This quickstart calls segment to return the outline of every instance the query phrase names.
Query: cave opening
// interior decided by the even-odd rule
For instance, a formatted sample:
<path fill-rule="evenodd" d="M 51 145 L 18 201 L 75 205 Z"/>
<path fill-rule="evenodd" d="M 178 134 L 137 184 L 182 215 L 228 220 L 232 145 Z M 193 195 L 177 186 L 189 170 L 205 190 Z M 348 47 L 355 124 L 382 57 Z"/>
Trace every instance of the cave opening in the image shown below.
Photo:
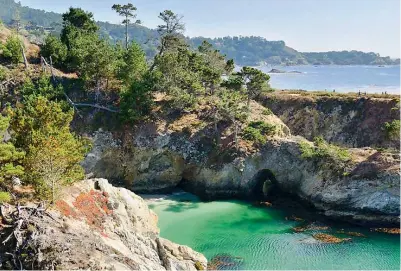
<path fill-rule="evenodd" d="M 253 196 L 260 200 L 266 199 L 266 198 L 272 190 L 277 183 L 277 181 L 274 173 L 269 169 L 261 169 L 253 178 L 254 185 L 252 191 Z"/>

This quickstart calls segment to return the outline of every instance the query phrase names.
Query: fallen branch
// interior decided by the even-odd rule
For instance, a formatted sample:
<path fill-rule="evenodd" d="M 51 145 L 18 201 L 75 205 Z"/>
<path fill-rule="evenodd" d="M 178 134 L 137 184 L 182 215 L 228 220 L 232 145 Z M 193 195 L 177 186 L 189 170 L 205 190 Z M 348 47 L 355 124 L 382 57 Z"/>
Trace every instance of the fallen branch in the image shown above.
<path fill-rule="evenodd" d="M 43 217 L 46 213 L 42 203 L 35 207 L 25 206 L 20 206 L 19 204 L 16 206 L 7 205 L 7 208 L 2 206 L 1 211 L 2 218 L 7 218 L 6 221 L 9 227 L 7 227 L 9 232 L 7 236 L 4 239 L 0 234 L 1 243 L 4 250 L 2 257 L 5 255 L 9 255 L 9 263 L 12 263 L 14 269 L 25 269 L 23 262 L 26 263 L 27 259 L 34 262 L 34 258 L 38 256 L 38 252 L 32 244 L 36 241 L 37 235 L 35 217 Z M 29 259 L 24 256 L 27 252 L 32 253 Z"/>
<path fill-rule="evenodd" d="M 116 113 L 117 113 L 120 111 L 112 109 L 99 105 L 95 104 L 78 103 L 73 103 L 75 106 L 80 107 L 91 107 L 100 109 L 111 112 Z"/>
<path fill-rule="evenodd" d="M 76 103 L 71 100 L 64 90 L 63 89 L 63 93 L 67 100 L 70 105 L 73 106 L 74 109 L 82 119 L 82 114 L 81 116 L 77 107 L 91 107 L 103 110 L 114 113 L 119 113 L 119 110 L 110 109 L 110 108 L 96 104 L 80 103 Z M 42 56 L 41 58 L 41 62 L 42 62 L 44 66 L 49 66 L 50 68 L 52 78 L 55 83 L 57 83 L 57 80 L 53 70 L 53 65 L 51 56 L 50 58 L 50 66 Z"/>

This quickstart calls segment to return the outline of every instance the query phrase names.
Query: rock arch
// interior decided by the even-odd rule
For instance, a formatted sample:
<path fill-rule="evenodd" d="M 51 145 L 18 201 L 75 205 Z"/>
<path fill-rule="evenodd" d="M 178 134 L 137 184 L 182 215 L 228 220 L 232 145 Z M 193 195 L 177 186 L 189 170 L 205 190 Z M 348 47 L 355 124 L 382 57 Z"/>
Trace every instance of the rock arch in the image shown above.
<path fill-rule="evenodd" d="M 257 172 L 252 179 L 253 184 L 252 195 L 259 199 L 265 199 L 267 195 L 271 189 L 277 182 L 275 175 L 270 169 L 262 169 Z"/>

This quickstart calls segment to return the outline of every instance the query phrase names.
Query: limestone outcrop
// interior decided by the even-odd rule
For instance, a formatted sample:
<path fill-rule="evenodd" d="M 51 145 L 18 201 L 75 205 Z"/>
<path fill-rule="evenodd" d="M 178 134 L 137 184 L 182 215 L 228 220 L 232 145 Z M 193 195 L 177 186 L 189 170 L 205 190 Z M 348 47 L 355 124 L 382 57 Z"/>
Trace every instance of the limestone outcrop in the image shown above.
<path fill-rule="evenodd" d="M 206 199 L 233 198 L 250 199 L 264 194 L 267 184 L 277 185 L 284 192 L 293 194 L 304 200 L 326 215 L 332 217 L 361 224 L 390 226 L 398 224 L 400 211 L 399 203 L 400 197 L 399 186 L 399 154 L 380 152 L 371 148 L 359 149 L 350 149 L 352 160 L 340 165 L 338 161 L 327 159 L 307 159 L 302 157 L 300 145 L 305 139 L 301 137 L 289 135 L 269 138 L 265 144 L 247 155 L 230 156 L 224 149 L 217 153 L 205 139 L 174 132 L 161 133 L 154 129 L 146 129 L 142 126 L 132 134 L 131 147 L 127 155 L 111 132 L 98 131 L 93 135 L 94 147 L 84 164 L 88 174 L 113 178 L 115 183 L 119 183 L 134 191 L 152 193 L 169 190 L 179 186 Z M 114 142 L 108 146 L 106 142 Z M 118 158 L 124 157 L 122 162 Z"/>
<path fill-rule="evenodd" d="M 400 119 L 400 115 L 399 96 L 393 95 L 383 95 L 379 98 L 363 95 L 354 94 L 339 96 L 330 96 L 329 92 L 323 93 L 303 92 L 295 93 L 283 91 L 259 96 L 258 101 L 265 106 L 271 109 L 273 113 L 279 117 L 290 129 L 293 134 L 302 136 L 309 140 L 313 140 L 315 136 L 322 136 L 329 142 L 349 147 L 379 147 L 400 149 L 400 139 L 397 130 L 394 136 L 390 136 L 385 128 L 385 122 L 390 123 Z"/>
<path fill-rule="evenodd" d="M 22 225 L 21 229 L 24 234 L 18 237 L 21 242 L 17 253 L 19 260 L 15 262 L 7 252 L 14 253 L 14 240 L 10 238 L 0 250 L 2 269 L 67 269 L 118 270 L 189 270 L 206 269 L 207 261 L 203 255 L 194 251 L 189 247 L 178 245 L 160 237 L 157 225 L 157 216 L 148 207 L 143 199 L 127 189 L 113 187 L 106 179 L 92 179 L 83 181 L 65 189 L 62 196 L 62 200 L 57 201 L 56 206 L 42 214 L 31 215 L 29 219 L 29 225 Z M 12 206 L 3 206 L 2 211 L 5 220 Z M 4 241 L 8 234 L 2 234 L 0 241 Z M 8 230 L 3 229 L 3 233 Z"/>

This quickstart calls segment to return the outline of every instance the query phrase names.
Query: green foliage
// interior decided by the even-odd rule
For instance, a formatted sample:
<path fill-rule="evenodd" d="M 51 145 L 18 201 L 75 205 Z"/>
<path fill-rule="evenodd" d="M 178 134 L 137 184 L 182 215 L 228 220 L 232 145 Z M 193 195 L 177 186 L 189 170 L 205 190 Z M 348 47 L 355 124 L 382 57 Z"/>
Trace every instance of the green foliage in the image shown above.
<path fill-rule="evenodd" d="M 125 18 L 122 22 L 125 26 L 125 41 L 126 49 L 128 49 L 128 39 L 129 41 L 128 32 L 128 27 L 132 22 L 131 20 L 136 18 L 136 16 L 135 12 L 137 9 L 133 4 L 129 3 L 125 5 L 115 4 L 112 7 L 113 11 L 114 10 L 121 16 Z M 137 24 L 141 24 L 141 20 L 137 20 L 133 23 Z"/>
<path fill-rule="evenodd" d="M 36 97 L 41 96 L 45 97 L 49 100 L 62 99 L 63 97 L 63 90 L 61 85 L 55 87 L 51 82 L 49 76 L 42 74 L 39 79 L 34 82 L 28 78 L 24 83 L 20 91 L 26 101 L 27 100 L 36 99 Z"/>
<path fill-rule="evenodd" d="M 116 69 L 117 57 L 116 52 L 113 48 L 107 41 L 99 39 L 96 35 L 89 36 L 81 36 L 76 41 L 70 55 L 75 61 L 76 69 L 82 79 L 90 86 L 98 86 L 102 81 L 113 77 Z"/>
<path fill-rule="evenodd" d="M 225 80 L 221 83 L 221 86 L 231 90 L 237 91 L 241 91 L 244 83 L 242 77 L 237 74 L 235 74 L 230 76 Z"/>
<path fill-rule="evenodd" d="M 244 103 L 246 97 L 244 93 L 239 91 L 231 91 L 223 88 L 218 90 L 217 97 L 218 97 L 217 102 L 217 109 L 222 116 L 231 120 L 245 120 L 247 116 L 248 111 Z"/>
<path fill-rule="evenodd" d="M 276 131 L 276 125 L 267 123 L 263 121 L 253 121 L 248 124 L 248 126 L 243 130 L 242 134 L 242 138 L 262 145 L 266 143 L 266 136 L 274 135 Z"/>
<path fill-rule="evenodd" d="M 304 141 L 300 143 L 300 149 L 302 154 L 301 157 L 306 158 L 312 158 L 310 159 L 317 158 L 317 159 L 324 158 L 329 158 L 335 161 L 345 162 L 350 160 L 351 156 L 347 150 L 334 145 L 328 143 L 321 137 L 315 137 L 314 144 Z"/>
<path fill-rule="evenodd" d="M 117 77 L 125 83 L 128 84 L 134 81 L 140 80 L 145 73 L 147 69 L 146 57 L 143 51 L 137 43 L 133 42 L 130 45 L 127 50 L 120 50 L 120 60 L 117 65 Z"/>
<path fill-rule="evenodd" d="M 96 33 L 99 29 L 95 22 L 93 18 L 93 14 L 89 12 L 85 12 L 85 11 L 79 8 L 74 8 L 70 7 L 69 11 L 62 15 L 63 23 L 63 28 L 61 34 L 61 41 L 67 46 L 68 50 L 71 50 L 74 39 L 78 37 L 76 36 L 82 34 L 85 35 L 91 35 Z"/>
<path fill-rule="evenodd" d="M 197 102 L 197 96 L 185 90 L 178 87 L 174 87 L 170 90 L 170 94 L 172 98 L 171 105 L 174 108 L 180 110 L 190 110 L 194 108 Z"/>
<path fill-rule="evenodd" d="M 6 192 L 0 191 L 0 204 L 9 202 L 11 201 L 11 197 L 10 193 Z"/>
<path fill-rule="evenodd" d="M 265 91 L 269 91 L 270 89 L 269 82 L 270 76 L 255 68 L 249 67 L 243 67 L 240 72 L 236 73 L 235 75 L 242 79 L 242 85 L 246 85 L 246 90 L 248 97 L 248 102 L 256 97 L 261 93 Z"/>
<path fill-rule="evenodd" d="M 10 186 L 10 182 L 13 177 L 21 177 L 24 173 L 24 169 L 21 165 L 25 155 L 25 152 L 19 150 L 10 142 L 4 142 L 4 137 L 9 126 L 10 118 L 6 117 L 0 115 L 0 135 L 1 139 L 0 148 L 0 185 L 4 187 Z"/>
<path fill-rule="evenodd" d="M 71 110 L 64 112 L 61 104 L 54 101 L 50 101 L 45 97 L 38 94 L 32 94 L 25 98 L 21 106 L 11 112 L 12 116 L 11 126 L 15 134 L 14 144 L 27 152 L 24 160 L 25 174 L 25 178 L 33 184 L 40 196 L 45 197 L 52 195 L 53 202 L 59 189 L 63 185 L 84 177 L 82 169 L 79 164 L 87 150 L 87 143 L 81 140 L 70 132 L 70 126 L 73 116 L 73 111 Z"/>
<path fill-rule="evenodd" d="M 225 56 L 219 53 L 219 51 L 214 49 L 211 44 L 206 41 L 204 41 L 198 48 L 199 53 L 201 58 L 200 61 L 202 61 L 198 64 L 201 71 L 201 80 L 203 85 L 208 88 L 213 92 L 216 86 L 221 83 L 223 74 L 229 75 L 234 68 L 232 59 L 227 62 L 225 60 Z"/>
<path fill-rule="evenodd" d="M 400 120 L 394 120 L 391 122 L 385 122 L 383 128 L 386 133 L 387 137 L 391 139 L 396 139 L 400 137 Z"/>
<path fill-rule="evenodd" d="M 7 38 L 5 45 L 0 43 L 0 51 L 2 51 L 2 56 L 7 60 L 14 64 L 18 64 L 19 63 L 23 60 L 22 58 L 21 45 L 23 46 L 23 44 L 17 35 L 12 35 Z"/>
<path fill-rule="evenodd" d="M 242 133 L 242 138 L 246 140 L 251 141 L 255 143 L 260 144 L 262 145 L 266 143 L 266 137 L 261 134 L 260 130 L 256 129 L 257 128 L 249 127 L 249 126 L 245 128 Z"/>
<path fill-rule="evenodd" d="M 45 40 L 45 42 L 41 49 L 41 52 L 42 56 L 48 59 L 51 57 L 52 61 L 55 66 L 62 67 L 67 56 L 67 49 L 66 45 L 61 42 L 60 38 L 57 37 L 53 35 L 48 35 Z"/>
<path fill-rule="evenodd" d="M 273 115 L 273 113 L 269 108 L 265 108 L 262 113 L 267 116 L 272 115 Z"/>
<path fill-rule="evenodd" d="M 251 121 L 248 126 L 256 129 L 259 130 L 262 135 L 272 135 L 275 133 L 276 129 L 276 125 L 264 122 L 265 121 Z"/>
<path fill-rule="evenodd" d="M 213 39 L 201 37 L 190 38 L 189 42 L 193 47 L 197 47 L 205 40 L 230 58 L 234 59 L 237 64 L 243 66 L 257 66 L 261 64 L 282 65 L 303 65 L 307 64 L 320 65 L 318 64 L 327 65 L 333 64 L 336 65 L 387 65 L 399 64 L 399 60 L 393 60 L 388 57 L 382 57 L 378 54 L 374 53 L 367 53 L 359 51 L 348 51 L 309 53 L 300 52 L 286 45 L 284 41 L 269 41 L 262 37 L 251 36 L 249 37 L 228 37 L 215 38 Z"/>
<path fill-rule="evenodd" d="M 154 86 L 154 78 L 151 74 L 147 74 L 141 81 L 136 81 L 132 82 L 128 89 L 121 94 L 120 111 L 120 115 L 123 122 L 135 122 L 143 118 L 149 114 L 151 110 L 153 103 L 152 91 Z"/>
<path fill-rule="evenodd" d="M 200 56 L 194 52 L 192 52 L 184 46 L 176 50 L 171 49 L 155 59 L 156 67 L 156 74 L 158 74 L 159 81 L 158 79 L 157 89 L 171 95 L 173 99 L 189 101 L 199 93 L 201 93 L 203 88 L 201 80 L 201 74 L 198 67 L 200 66 Z M 181 105 L 181 102 L 177 103 Z"/>
<path fill-rule="evenodd" d="M 0 66 L 0 81 L 6 80 L 8 76 L 8 69 L 1 65 Z"/>

